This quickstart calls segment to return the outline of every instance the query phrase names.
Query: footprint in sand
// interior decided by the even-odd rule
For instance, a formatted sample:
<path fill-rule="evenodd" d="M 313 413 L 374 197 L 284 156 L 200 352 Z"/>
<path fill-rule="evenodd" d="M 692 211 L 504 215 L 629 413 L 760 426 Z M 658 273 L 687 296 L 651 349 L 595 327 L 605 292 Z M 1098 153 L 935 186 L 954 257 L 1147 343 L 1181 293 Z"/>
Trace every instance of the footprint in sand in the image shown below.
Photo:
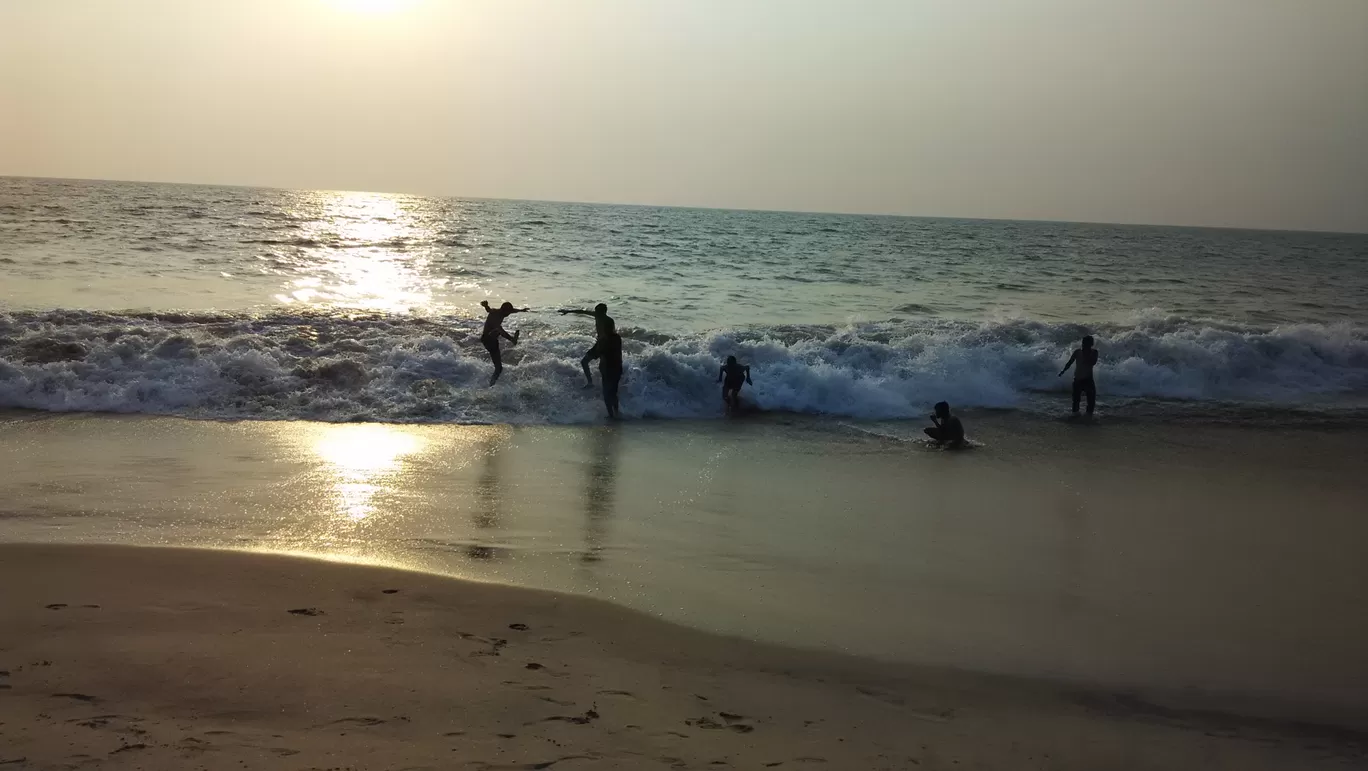
<path fill-rule="evenodd" d="M 730 730 L 737 733 L 749 733 L 755 730 L 751 725 L 734 722 L 725 718 L 726 723 L 720 723 L 710 717 L 705 716 L 698 718 L 685 721 L 686 725 L 707 730 Z M 733 716 L 737 719 L 741 719 L 740 716 Z"/>
<path fill-rule="evenodd" d="M 527 624 L 521 623 L 514 623 L 509 625 L 509 629 L 517 631 L 527 631 L 529 628 Z"/>
<path fill-rule="evenodd" d="M 331 722 L 330 725 L 352 725 L 368 727 L 382 724 L 386 722 L 383 718 L 368 717 L 351 717 L 339 719 Z"/>
<path fill-rule="evenodd" d="M 578 725 L 586 725 L 599 718 L 600 716 L 595 709 L 591 709 L 579 716 L 562 716 L 564 715 L 551 716 L 527 725 L 532 725 L 536 722 L 567 722 Z"/>
<path fill-rule="evenodd" d="M 301 608 L 291 609 L 287 611 L 289 614 L 305 616 L 319 616 L 324 615 L 323 611 L 317 608 L 310 607 L 308 608 Z"/>
<path fill-rule="evenodd" d="M 64 603 L 53 603 L 45 606 L 46 609 L 51 610 L 59 610 L 64 609 L 68 607 L 68 605 Z"/>
<path fill-rule="evenodd" d="M 90 695 L 79 693 L 55 693 L 50 696 L 56 698 L 66 698 L 91 703 L 98 702 L 99 698 Z"/>

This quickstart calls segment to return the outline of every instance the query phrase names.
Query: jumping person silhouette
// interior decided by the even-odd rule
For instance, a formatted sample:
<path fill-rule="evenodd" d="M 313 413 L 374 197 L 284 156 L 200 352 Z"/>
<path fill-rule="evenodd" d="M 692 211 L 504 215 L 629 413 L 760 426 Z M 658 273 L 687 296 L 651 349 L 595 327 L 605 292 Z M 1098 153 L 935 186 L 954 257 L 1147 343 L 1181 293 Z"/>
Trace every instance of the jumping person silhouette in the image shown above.
<path fill-rule="evenodd" d="M 488 312 L 486 318 L 480 340 L 489 353 L 495 369 L 489 383 L 492 387 L 500 376 L 503 370 L 499 340 L 501 336 L 516 344 L 520 336 L 520 330 L 511 335 L 502 328 L 503 321 L 512 314 L 520 312 L 528 312 L 527 308 L 517 309 L 510 302 L 505 302 L 497 309 L 491 308 L 488 302 L 482 300 L 481 305 Z"/>

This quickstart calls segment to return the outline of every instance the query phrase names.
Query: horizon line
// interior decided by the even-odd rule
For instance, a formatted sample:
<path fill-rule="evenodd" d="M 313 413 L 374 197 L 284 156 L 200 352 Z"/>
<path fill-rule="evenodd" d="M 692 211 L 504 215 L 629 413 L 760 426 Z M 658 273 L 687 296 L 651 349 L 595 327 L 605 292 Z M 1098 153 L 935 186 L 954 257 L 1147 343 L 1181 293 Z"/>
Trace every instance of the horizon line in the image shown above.
<path fill-rule="evenodd" d="M 1260 227 L 1225 225 L 1204 225 L 1093 220 L 1020 219 L 997 217 L 979 217 L 956 215 L 935 215 L 877 212 L 848 212 L 790 209 L 744 208 L 716 206 L 527 198 L 511 198 L 492 196 L 443 195 L 393 191 L 292 187 L 281 186 L 124 179 L 92 177 L 35 176 L 19 174 L 0 174 L 0 179 L 161 185 L 268 190 L 295 192 L 357 193 L 377 195 L 396 195 L 455 200 L 542 203 L 551 204 L 712 211 L 730 211 L 747 213 L 786 214 L 844 217 L 867 217 L 1009 223 L 1026 223 L 1151 228 L 1165 228 L 1236 231 L 1266 233 L 1289 233 L 1362 236 L 1368 235 L 1368 229 L 1343 231 L 1306 228 Z"/>

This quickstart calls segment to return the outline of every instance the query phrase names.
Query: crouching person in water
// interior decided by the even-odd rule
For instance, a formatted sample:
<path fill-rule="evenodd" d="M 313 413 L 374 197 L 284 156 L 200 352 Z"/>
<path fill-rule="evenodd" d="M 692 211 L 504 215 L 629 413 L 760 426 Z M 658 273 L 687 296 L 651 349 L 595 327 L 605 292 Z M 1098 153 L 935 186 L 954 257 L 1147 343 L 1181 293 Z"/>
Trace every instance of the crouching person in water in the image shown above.
<path fill-rule="evenodd" d="M 965 440 L 964 431 L 961 421 L 950 412 L 950 405 L 943 401 L 934 405 L 935 412 L 930 417 L 934 425 L 923 430 L 927 435 L 938 443 L 953 448 L 963 447 Z"/>
<path fill-rule="evenodd" d="M 739 396 L 743 384 L 753 384 L 750 377 L 750 367 L 739 364 L 735 356 L 728 356 L 725 363 L 720 369 L 717 382 L 723 382 L 722 396 L 728 412 L 730 413 L 739 411 L 741 405 Z"/>
<path fill-rule="evenodd" d="M 599 357 L 599 366 L 603 397 L 609 419 L 619 419 L 619 388 L 623 373 L 622 337 L 615 331 L 615 324 L 610 318 L 603 326 L 599 340 L 595 347 Z"/>

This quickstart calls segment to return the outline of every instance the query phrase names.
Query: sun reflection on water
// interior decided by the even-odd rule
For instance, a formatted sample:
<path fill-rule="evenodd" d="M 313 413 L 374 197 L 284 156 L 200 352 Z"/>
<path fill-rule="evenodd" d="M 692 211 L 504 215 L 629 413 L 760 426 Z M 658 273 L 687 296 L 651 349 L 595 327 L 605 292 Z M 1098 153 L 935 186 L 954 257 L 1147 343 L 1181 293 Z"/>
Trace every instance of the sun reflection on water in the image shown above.
<path fill-rule="evenodd" d="M 430 275 L 431 252 L 428 248 L 438 234 L 412 210 L 413 202 L 404 196 L 368 193 L 318 191 L 301 195 L 291 213 L 302 221 L 292 244 L 306 256 L 296 261 L 296 274 L 274 298 L 283 304 L 305 306 L 317 309 L 345 309 L 403 314 L 433 309 L 436 295 L 449 280 Z"/>
<path fill-rule="evenodd" d="M 376 424 L 322 427 L 313 449 L 329 466 L 334 479 L 332 484 L 338 512 L 352 522 L 361 522 L 377 512 L 376 497 L 395 489 L 405 458 L 420 451 L 427 442 L 421 437 L 400 428 Z"/>

